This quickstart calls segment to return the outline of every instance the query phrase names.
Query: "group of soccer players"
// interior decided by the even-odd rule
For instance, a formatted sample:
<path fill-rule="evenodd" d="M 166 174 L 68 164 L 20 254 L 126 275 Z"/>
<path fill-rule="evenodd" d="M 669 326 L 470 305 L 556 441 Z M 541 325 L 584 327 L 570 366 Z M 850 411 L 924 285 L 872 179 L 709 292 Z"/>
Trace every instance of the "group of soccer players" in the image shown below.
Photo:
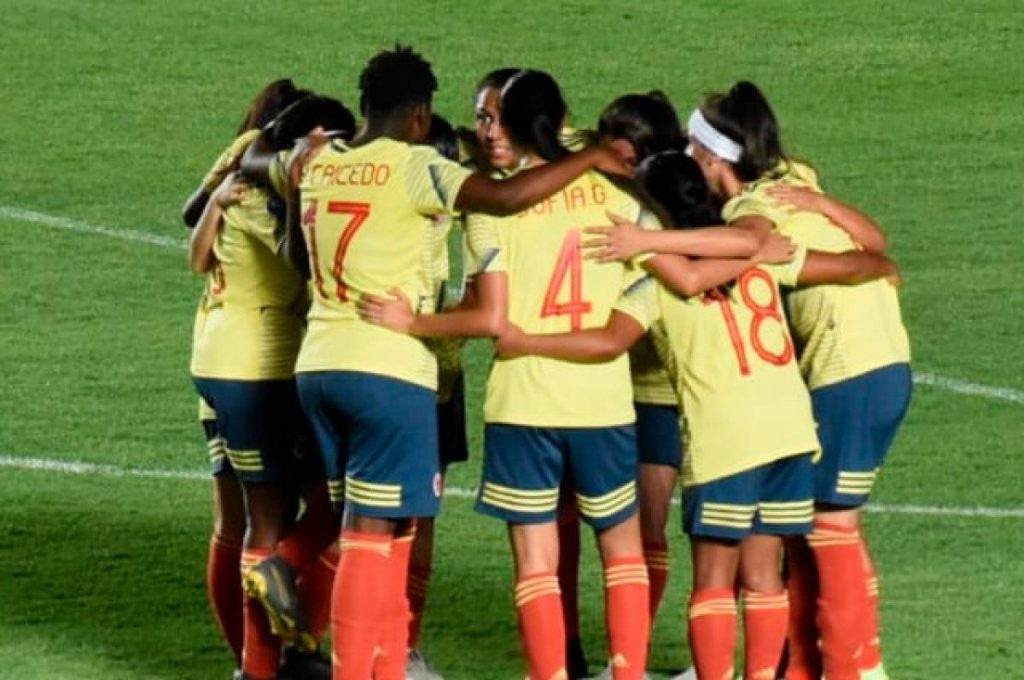
<path fill-rule="evenodd" d="M 635 680 L 645 677 L 651 628 L 668 580 L 667 515 L 675 485 L 683 485 L 683 523 L 693 551 L 688 640 L 696 678 L 733 679 L 738 600 L 743 604 L 744 678 L 885 679 L 878 636 L 876 579 L 858 517 L 910 399 L 909 346 L 896 297 L 898 270 L 885 254 L 886 238 L 869 216 L 821 192 L 814 169 L 784 153 L 774 113 L 757 87 L 746 81 L 704 99 L 683 126 L 661 93 L 623 95 L 606 107 L 594 131 L 572 130 L 560 86 L 547 72 L 507 67 L 485 75 L 475 94 L 475 129 L 456 132 L 430 109 L 437 82 L 428 62 L 407 47 L 374 55 L 359 77 L 361 125 L 339 101 L 277 80 L 257 97 L 234 139 L 186 204 L 192 269 L 208 277 L 196 320 L 192 367 L 214 475 L 215 516 L 207 572 L 211 604 L 243 679 L 339 677 L 348 680 L 436 678 L 416 649 L 431 567 L 432 519 L 439 510 L 445 465 L 466 456 L 460 338 L 493 337 L 496 351 L 486 385 L 483 474 L 476 509 L 506 522 L 516 578 L 514 600 L 530 680 L 582 678 L 588 671 L 579 641 L 577 598 L 580 519 L 593 528 L 603 564 L 609 664 L 602 677 Z M 447 250 L 453 221 L 464 225 L 466 286 L 453 285 Z M 329 667 L 317 653 L 329 624 L 332 650 Z"/>

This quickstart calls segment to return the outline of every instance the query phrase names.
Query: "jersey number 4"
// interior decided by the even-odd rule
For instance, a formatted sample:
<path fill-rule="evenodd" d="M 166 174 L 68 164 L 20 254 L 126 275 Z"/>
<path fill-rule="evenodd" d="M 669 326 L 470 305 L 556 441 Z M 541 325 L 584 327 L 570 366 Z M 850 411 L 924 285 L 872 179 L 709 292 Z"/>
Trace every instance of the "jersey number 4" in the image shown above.
<path fill-rule="evenodd" d="M 350 218 L 341 230 L 335 249 L 331 270 L 336 283 L 336 296 L 339 301 L 344 302 L 348 300 L 348 290 L 343 280 L 344 266 L 344 259 L 356 234 L 370 216 L 371 204 L 361 202 L 327 201 L 326 212 L 330 215 L 346 215 Z M 322 298 L 328 299 L 329 297 L 324 288 L 324 283 L 320 268 L 319 246 L 316 234 L 318 202 L 315 198 L 310 203 L 302 218 L 302 224 L 308 232 L 307 239 L 315 287 Z"/>
<path fill-rule="evenodd" d="M 569 316 L 571 331 L 577 331 L 582 329 L 583 315 L 589 313 L 592 309 L 591 303 L 582 299 L 583 281 L 583 267 L 580 230 L 571 230 L 566 234 L 553 271 L 547 286 L 541 311 L 541 318 L 556 316 Z M 564 302 L 558 302 L 559 296 L 564 286 L 567 277 L 569 281 L 569 300 Z"/>
<path fill-rule="evenodd" d="M 778 291 L 770 275 L 763 270 L 754 268 L 747 271 L 739 277 L 738 284 L 743 303 L 752 314 L 748 333 L 750 344 L 757 356 L 772 365 L 781 366 L 788 364 L 793 359 L 794 349 L 791 341 L 787 334 L 783 333 L 783 346 L 780 352 L 774 352 L 765 347 L 760 335 L 763 322 L 770 318 L 785 327 L 785 321 L 780 309 Z M 704 300 L 706 304 L 718 303 L 738 361 L 741 375 L 746 376 L 751 374 L 751 369 L 743 339 L 728 296 L 717 290 L 705 294 Z M 755 281 L 762 281 L 771 293 L 767 304 L 760 303 L 751 292 L 751 287 Z"/>

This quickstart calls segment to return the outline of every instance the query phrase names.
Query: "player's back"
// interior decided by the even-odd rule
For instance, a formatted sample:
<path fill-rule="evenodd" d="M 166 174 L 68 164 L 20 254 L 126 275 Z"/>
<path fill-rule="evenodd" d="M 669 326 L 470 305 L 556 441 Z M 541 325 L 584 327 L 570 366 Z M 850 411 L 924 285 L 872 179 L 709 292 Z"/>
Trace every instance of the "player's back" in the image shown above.
<path fill-rule="evenodd" d="M 787 293 L 786 305 L 792 331 L 797 342 L 801 369 L 811 389 L 853 377 L 889 364 L 910 361 L 909 339 L 902 321 L 897 291 L 887 280 L 880 279 L 857 285 L 824 285 L 801 288 Z M 807 249 L 833 253 L 855 250 L 857 246 L 848 233 L 820 214 L 789 209 L 774 202 L 765 192 L 778 182 L 818 189 L 816 176 L 804 166 L 795 163 L 792 171 L 779 180 L 763 180 L 752 185 L 725 207 L 725 218 L 730 221 L 731 215 L 754 210 L 772 220 L 780 232 Z"/>
<path fill-rule="evenodd" d="M 431 388 L 436 387 L 436 361 L 422 341 L 360 320 L 355 306 L 360 296 L 369 293 L 384 295 L 397 288 L 405 292 L 417 313 L 433 313 L 437 288 L 431 251 L 445 242 L 432 236 L 432 230 L 446 228 L 443 222 L 432 220 L 430 216 L 450 211 L 459 187 L 469 173 L 428 147 L 411 145 L 383 137 L 353 149 L 333 141 L 306 163 L 300 185 L 303 234 L 310 254 L 313 297 L 308 330 L 298 362 L 298 371 L 337 370 L 363 371 L 391 376 Z"/>
<path fill-rule="evenodd" d="M 517 215 L 500 219 L 471 215 L 468 227 L 470 249 L 483 271 L 505 271 L 508 276 L 508 320 L 531 334 L 561 333 L 604 326 L 631 284 L 643 278 L 643 273 L 620 263 L 601 264 L 583 258 L 583 228 L 608 223 L 607 210 L 638 221 L 641 217 L 639 203 L 598 173 L 588 173 L 546 200 Z M 634 421 L 628 361 L 624 355 L 607 362 L 587 364 L 531 356 L 496 360 L 492 368 L 485 403 L 485 419 L 489 422 L 546 427 L 593 427 L 623 425 Z"/>

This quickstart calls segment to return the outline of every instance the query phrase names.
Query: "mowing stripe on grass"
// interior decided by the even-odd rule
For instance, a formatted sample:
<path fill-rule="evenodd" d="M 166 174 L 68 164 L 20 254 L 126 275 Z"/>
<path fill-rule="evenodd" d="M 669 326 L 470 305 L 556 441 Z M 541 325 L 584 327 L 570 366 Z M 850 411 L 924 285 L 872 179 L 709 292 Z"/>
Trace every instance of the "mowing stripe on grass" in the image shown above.
<path fill-rule="evenodd" d="M 180 250 L 186 248 L 187 243 L 183 240 L 136 230 L 115 228 L 5 205 L 0 205 L 0 218 L 47 226 L 69 231 L 99 235 Z M 1024 391 L 1008 387 L 992 386 L 960 380 L 930 373 L 914 373 L 914 380 L 916 384 L 928 386 L 959 394 L 984 397 L 1024 405 Z"/>
<path fill-rule="evenodd" d="M 0 468 L 55 472 L 65 474 L 114 477 L 171 479 L 182 480 L 209 480 L 209 474 L 201 471 L 145 468 L 139 468 L 46 458 L 0 455 Z M 871 503 L 865 509 L 873 513 L 955 517 L 960 518 L 1024 518 L 1024 508 L 964 507 Z M 462 498 L 475 498 L 476 489 L 459 487 L 446 487 L 445 495 Z"/>

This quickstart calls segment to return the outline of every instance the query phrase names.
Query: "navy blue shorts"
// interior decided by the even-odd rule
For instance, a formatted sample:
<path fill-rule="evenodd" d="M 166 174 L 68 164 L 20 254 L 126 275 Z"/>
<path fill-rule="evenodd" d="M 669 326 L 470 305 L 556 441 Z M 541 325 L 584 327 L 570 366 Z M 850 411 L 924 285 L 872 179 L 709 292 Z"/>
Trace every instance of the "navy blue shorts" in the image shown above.
<path fill-rule="evenodd" d="M 194 377 L 193 381 L 201 397 L 215 412 L 215 424 L 208 428 L 204 423 L 213 474 L 225 474 L 232 469 L 241 481 L 252 483 L 287 483 L 293 480 L 299 470 L 296 464 L 296 438 L 302 418 L 294 380 L 243 381 Z"/>
<path fill-rule="evenodd" d="M 580 514 L 584 521 L 599 530 L 619 524 L 636 513 L 636 436 L 634 425 L 600 428 L 542 428 L 502 424 L 485 424 L 485 449 L 483 478 L 476 505 L 478 511 L 510 523 L 537 524 L 555 521 L 563 479 L 571 478 Z"/>
<path fill-rule="evenodd" d="M 219 476 L 227 474 L 235 474 L 227 457 L 225 440 L 219 434 L 215 417 L 211 419 L 204 419 L 200 421 L 208 448 L 208 456 L 212 476 Z"/>
<path fill-rule="evenodd" d="M 638 463 L 669 466 L 677 469 L 681 466 L 683 451 L 678 408 L 673 406 L 650 404 L 635 402 L 637 439 L 638 447 Z"/>
<path fill-rule="evenodd" d="M 683 494 L 683 527 L 686 533 L 693 536 L 737 541 L 754 534 L 769 535 L 800 535 L 810 533 L 813 523 L 813 476 L 811 454 L 807 453 L 780 459 L 755 468 L 702 484 L 685 488 Z"/>
<path fill-rule="evenodd" d="M 441 490 L 435 394 L 432 390 L 398 379 L 376 374 L 347 371 L 298 373 L 297 379 L 302 405 L 314 431 L 324 464 L 332 500 L 363 516 L 396 519 L 437 515 Z"/>
<path fill-rule="evenodd" d="M 449 464 L 467 461 L 469 456 L 467 434 L 465 406 L 465 383 L 464 374 L 460 372 L 455 380 L 448 401 L 438 402 L 436 407 L 437 411 L 440 463 L 441 471 L 445 470 Z"/>
<path fill-rule="evenodd" d="M 908 409 L 912 390 L 911 370 L 909 364 L 895 364 L 810 392 L 823 454 L 814 467 L 815 499 L 819 503 L 850 507 L 860 506 L 867 501 L 880 468 Z"/>

